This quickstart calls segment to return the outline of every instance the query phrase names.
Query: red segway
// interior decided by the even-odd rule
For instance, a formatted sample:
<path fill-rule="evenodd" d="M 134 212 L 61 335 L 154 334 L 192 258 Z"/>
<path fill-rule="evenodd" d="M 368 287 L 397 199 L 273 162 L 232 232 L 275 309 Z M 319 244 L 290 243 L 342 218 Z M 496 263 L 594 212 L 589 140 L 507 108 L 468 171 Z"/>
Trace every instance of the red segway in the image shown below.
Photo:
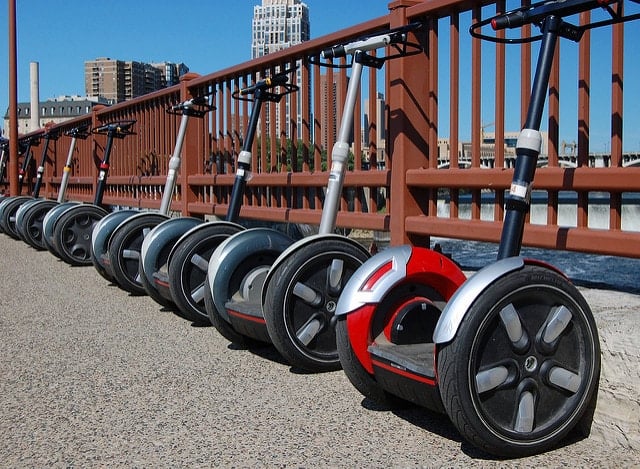
<path fill-rule="evenodd" d="M 585 29 L 636 19 L 640 15 L 620 16 L 623 1 L 566 0 L 541 2 L 477 23 L 470 29 L 473 36 L 496 41 L 504 40 L 479 34 L 479 28 L 490 23 L 495 30 L 533 24 L 541 28 L 541 35 L 526 40 L 542 39 L 526 122 L 518 138 L 516 166 L 506 204 L 506 212 L 497 261 L 466 280 L 461 270 L 446 256 L 425 248 L 405 246 L 386 249 L 363 264 L 350 279 L 337 304 L 337 342 L 341 365 L 352 383 L 363 395 L 380 402 L 404 400 L 446 413 L 467 440 L 488 453 L 515 458 L 552 449 L 583 417 L 596 396 L 600 370 L 600 346 L 594 318 L 584 298 L 563 274 L 551 266 L 535 260 L 519 257 L 526 215 L 529 210 L 532 184 L 542 140 L 539 131 L 555 48 L 559 37 L 579 41 Z M 611 15 L 605 20 L 577 27 L 562 18 L 601 7 Z M 507 39 L 503 42 L 523 42 L 523 39 Z"/>

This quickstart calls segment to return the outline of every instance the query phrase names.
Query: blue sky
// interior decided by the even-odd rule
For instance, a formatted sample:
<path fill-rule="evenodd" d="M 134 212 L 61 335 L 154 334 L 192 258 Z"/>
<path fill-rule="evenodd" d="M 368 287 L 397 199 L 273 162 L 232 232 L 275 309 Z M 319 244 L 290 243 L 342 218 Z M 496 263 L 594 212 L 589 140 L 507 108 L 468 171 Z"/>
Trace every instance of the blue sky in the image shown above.
<path fill-rule="evenodd" d="M 261 0 L 183 0 L 17 0 L 18 58 L 18 100 L 29 101 L 29 62 L 39 61 L 40 99 L 44 100 L 62 95 L 84 95 L 84 62 L 100 57 L 147 62 L 171 61 L 185 63 L 194 72 L 204 75 L 249 60 L 251 52 L 251 24 L 254 5 L 259 5 Z M 314 38 L 384 15 L 388 12 L 388 0 L 351 1 L 339 0 L 304 0 L 310 11 L 311 33 Z M 0 109 L 3 116 L 8 106 L 8 33 L 0 35 Z M 0 30 L 8 32 L 7 1 L 0 4 Z"/>
<path fill-rule="evenodd" d="M 195 73 L 206 74 L 249 60 L 253 8 L 260 0 L 221 1 L 217 0 L 104 0 L 98 1 L 62 0 L 17 0 L 18 43 L 18 97 L 20 101 L 29 101 L 29 62 L 36 61 L 40 64 L 40 99 L 44 100 L 62 95 L 84 95 L 84 61 L 104 56 L 124 60 L 185 62 Z M 604 151 L 608 144 L 610 117 L 610 75 L 606 73 L 611 61 L 610 32 L 603 30 L 593 32 L 592 45 L 596 55 L 592 60 L 591 151 Z M 310 10 L 311 34 L 314 38 L 387 14 L 388 0 L 304 0 Z M 634 112 L 640 100 L 640 64 L 635 47 L 640 43 L 640 21 L 626 25 L 624 138 L 626 150 L 640 151 L 640 113 Z M 575 140 L 575 97 L 566 92 L 562 96 L 560 139 Z M 8 34 L 0 35 L 0 111 L 4 114 L 8 106 Z M 447 52 L 444 46 L 440 51 L 441 68 L 439 125 L 441 136 L 448 136 L 448 87 L 444 76 Z M 567 82 L 566 90 L 574 89 L 577 70 L 575 66 L 576 45 L 563 40 L 561 54 L 564 65 L 562 80 Z M 469 136 L 468 111 L 470 75 L 463 65 L 461 69 L 461 139 Z M 482 123 L 493 122 L 492 95 L 486 92 L 482 113 Z M 467 28 L 469 19 L 463 16 L 461 23 L 461 58 L 468 54 Z M 507 130 L 518 130 L 519 108 L 507 109 Z M 507 46 L 507 65 L 516 68 L 515 58 L 519 53 L 519 46 Z M 491 56 L 486 54 L 483 83 L 492 85 Z M 0 6 L 0 29 L 8 31 L 6 2 Z M 443 24 L 440 31 L 441 39 L 447 35 L 447 25 Z"/>

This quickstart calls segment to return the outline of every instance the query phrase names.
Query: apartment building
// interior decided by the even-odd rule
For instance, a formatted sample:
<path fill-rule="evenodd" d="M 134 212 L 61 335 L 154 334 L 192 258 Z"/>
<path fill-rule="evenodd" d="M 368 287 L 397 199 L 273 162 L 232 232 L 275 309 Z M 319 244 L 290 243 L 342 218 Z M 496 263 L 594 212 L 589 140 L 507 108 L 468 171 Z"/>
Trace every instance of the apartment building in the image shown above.
<path fill-rule="evenodd" d="M 167 62 L 155 63 L 151 64 L 133 61 L 125 61 L 104 57 L 85 62 L 85 91 L 88 97 L 101 97 L 112 103 L 122 102 L 178 83 L 180 76 L 188 72 L 188 67 L 182 63 L 178 64 Z"/>

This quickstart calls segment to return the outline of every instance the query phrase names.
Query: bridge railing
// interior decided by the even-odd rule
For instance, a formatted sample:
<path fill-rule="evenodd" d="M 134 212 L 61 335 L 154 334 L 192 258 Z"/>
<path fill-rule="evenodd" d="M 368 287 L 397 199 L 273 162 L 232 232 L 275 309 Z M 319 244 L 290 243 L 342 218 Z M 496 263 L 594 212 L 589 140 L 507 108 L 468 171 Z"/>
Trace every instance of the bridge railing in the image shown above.
<path fill-rule="evenodd" d="M 317 224 L 348 77 L 348 69 L 323 69 L 308 61 L 326 47 L 366 34 L 420 20 L 427 26 L 413 38 L 424 45 L 424 53 L 387 62 L 382 71 L 367 70 L 356 108 L 351 166 L 345 185 L 338 226 L 390 232 L 392 243 L 427 244 L 432 236 L 498 242 L 506 194 L 513 170 L 505 132 L 517 130 L 524 120 L 535 59 L 536 45 L 507 46 L 473 40 L 467 32 L 469 24 L 506 9 L 505 1 L 400 0 L 389 3 L 389 14 L 270 55 L 203 76 L 187 75 L 180 85 L 127 102 L 95 110 L 89 117 L 93 125 L 124 119 L 136 119 L 135 134 L 115 143 L 105 204 L 158 209 L 169 159 L 175 142 L 179 118 L 164 112 L 170 104 L 202 94 L 212 95 L 215 107 L 204 119 L 191 119 L 183 149 L 183 162 L 172 208 L 186 215 L 226 215 L 234 170 L 252 103 L 232 99 L 232 92 L 276 71 L 296 67 L 298 90 L 279 105 L 267 104 L 253 149 L 252 174 L 240 215 L 247 218 Z M 627 225 L 625 206 L 640 189 L 640 168 L 623 165 L 623 72 L 624 34 L 631 23 L 589 31 L 578 45 L 561 42 L 560 55 L 576 60 L 555 60 L 545 121 L 547 167 L 539 168 L 533 183 L 543 207 L 542 219 L 532 219 L 525 229 L 525 245 L 640 257 L 640 229 Z M 99 159 L 104 151 L 104 136 L 93 136 L 78 149 L 69 197 L 91 202 Z M 590 167 L 590 126 L 593 112 L 610 114 L 610 167 Z M 46 167 L 47 196 L 54 197 L 60 181 L 69 140 L 60 138 L 55 144 L 55 158 Z M 575 167 L 565 167 L 558 153 L 560 136 L 578 141 Z M 486 145 L 483 141 L 485 122 L 493 122 L 495 136 L 493 168 L 486 165 Z M 612 95 L 608 109 L 589 110 L 591 91 L 597 82 L 600 92 Z M 612 59 L 598 58 L 597 70 L 589 66 L 596 56 L 593 40 L 609 42 Z M 607 226 L 593 224 L 594 196 L 600 210 L 605 199 Z M 568 220 L 561 210 L 567 197 L 575 208 Z M 448 165 L 442 165 L 442 148 L 448 148 Z M 378 92 L 384 96 L 384 112 L 379 112 Z M 638 86 L 637 80 L 628 80 L 625 92 Z M 559 120 L 561 111 L 576 118 Z M 573 94 L 577 99 L 560 101 Z M 578 21 L 589 21 L 586 13 Z M 525 36 L 533 31 L 523 28 Z"/>

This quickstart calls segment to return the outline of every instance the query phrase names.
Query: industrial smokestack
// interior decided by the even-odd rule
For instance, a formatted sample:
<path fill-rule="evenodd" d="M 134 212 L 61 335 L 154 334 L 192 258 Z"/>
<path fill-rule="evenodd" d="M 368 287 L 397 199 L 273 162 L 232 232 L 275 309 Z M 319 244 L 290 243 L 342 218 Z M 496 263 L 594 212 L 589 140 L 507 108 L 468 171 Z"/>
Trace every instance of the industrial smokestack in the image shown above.
<path fill-rule="evenodd" d="M 30 62 L 30 122 L 29 129 L 31 132 L 40 128 L 39 107 L 39 66 L 38 62 Z"/>

